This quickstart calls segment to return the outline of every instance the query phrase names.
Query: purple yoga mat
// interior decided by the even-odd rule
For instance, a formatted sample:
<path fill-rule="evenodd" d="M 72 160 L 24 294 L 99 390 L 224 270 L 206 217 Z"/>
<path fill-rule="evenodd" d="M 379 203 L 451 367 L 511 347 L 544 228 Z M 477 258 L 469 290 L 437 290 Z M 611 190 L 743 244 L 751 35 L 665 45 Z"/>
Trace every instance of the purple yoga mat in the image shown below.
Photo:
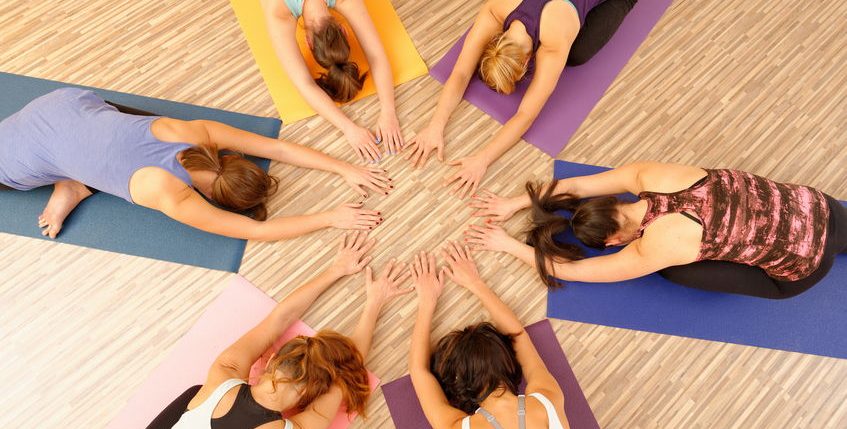
<path fill-rule="evenodd" d="M 599 429 L 599 426 L 562 349 L 556 337 L 549 320 L 545 319 L 527 327 L 526 330 L 541 357 L 548 369 L 558 381 L 564 393 L 565 399 L 565 410 L 571 429 Z M 384 385 L 382 389 L 394 424 L 399 429 L 431 429 L 417 399 L 410 377 L 408 375 Z M 519 390 L 523 391 L 526 384 L 522 384 Z"/>
<path fill-rule="evenodd" d="M 672 2 L 672 0 L 640 0 L 627 16 L 621 26 L 606 46 L 587 63 L 576 67 L 566 67 L 556 89 L 531 127 L 524 135 L 524 139 L 552 157 L 556 156 L 565 146 L 617 76 Z M 503 124 L 514 115 L 532 78 L 525 78 L 511 95 L 499 94 L 489 88 L 475 76 L 471 81 L 464 98 Z M 446 81 L 459 55 L 465 36 L 463 36 L 430 71 L 431 76 L 442 83 Z"/>

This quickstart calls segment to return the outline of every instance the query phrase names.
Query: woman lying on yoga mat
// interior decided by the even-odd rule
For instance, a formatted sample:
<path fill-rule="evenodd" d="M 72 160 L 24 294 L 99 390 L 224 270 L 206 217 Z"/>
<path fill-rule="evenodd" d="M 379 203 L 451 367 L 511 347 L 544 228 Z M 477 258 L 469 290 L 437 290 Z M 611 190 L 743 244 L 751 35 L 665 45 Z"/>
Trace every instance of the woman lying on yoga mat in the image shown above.
<path fill-rule="evenodd" d="M 314 110 L 344 133 L 346 140 L 361 159 L 373 162 L 380 160 L 382 155 L 377 145 L 384 141 L 387 145 L 387 154 L 398 153 L 405 144 L 396 114 L 395 107 L 393 75 L 390 64 L 374 24 L 369 15 L 363 0 L 261 0 L 263 6 L 271 42 L 286 73 L 303 97 Z M 349 59 L 350 49 L 345 28 L 331 15 L 329 8 L 333 8 L 347 20 L 361 45 L 371 69 L 380 103 L 380 114 L 376 126 L 376 136 L 367 129 L 356 124 L 344 114 L 335 102 L 343 103 L 352 100 L 362 88 L 366 75 L 359 72 L 359 65 Z M 314 80 L 308 69 L 295 36 L 298 20 L 302 15 L 306 38 L 315 61 L 327 71 Z"/>
<path fill-rule="evenodd" d="M 536 268 L 547 285 L 554 288 L 560 286 L 552 277 L 568 281 L 607 282 L 627 280 L 657 272 L 673 282 L 694 288 L 777 299 L 792 297 L 805 291 L 821 280 L 831 268 L 837 254 L 847 252 L 847 210 L 835 199 L 811 187 L 780 183 L 738 170 L 705 170 L 697 167 L 651 162 L 640 162 L 598 174 L 555 181 L 546 187 L 527 185 L 528 195 L 511 198 L 502 198 L 488 192 L 476 197 L 473 205 L 481 210 L 475 214 L 503 222 L 520 209 L 531 207 L 533 224 L 525 244 L 507 235 L 504 230 L 488 221 L 484 226 L 472 225 L 466 234 L 469 242 L 483 249 L 508 252 Z M 620 252 L 583 259 L 577 247 L 556 242 L 553 237 L 568 230 L 589 247 L 625 246 Z M 613 196 L 627 192 L 639 196 L 637 202 L 624 202 Z M 562 209 L 572 212 L 570 220 L 555 214 Z"/>
<path fill-rule="evenodd" d="M 370 267 L 365 268 L 371 258 L 365 255 L 373 246 L 375 240 L 368 240 L 366 233 L 355 232 L 344 235 L 336 260 L 328 269 L 284 298 L 264 320 L 220 354 L 210 368 L 205 384 L 190 388 L 167 407 L 147 428 L 154 429 L 164 428 L 197 429 L 203 428 L 228 429 L 266 428 L 305 429 L 328 428 L 343 402 L 348 411 L 363 414 L 370 391 L 368 376 L 364 363 L 371 346 L 374 330 L 382 308 L 395 297 L 413 291 L 398 287 L 410 276 L 403 265 L 390 262 L 375 279 Z M 297 319 L 336 281 L 365 269 L 366 301 L 357 326 L 349 338 L 337 333 L 325 330 L 312 337 L 299 336 L 284 344 L 268 362 L 264 373 L 255 385 L 247 385 L 252 366 Z"/>
<path fill-rule="evenodd" d="M 368 230 L 382 222 L 379 212 L 363 209 L 361 204 L 346 204 L 324 213 L 267 219 L 266 203 L 278 186 L 278 180 L 239 154 L 218 152 L 228 150 L 271 159 L 296 166 L 328 171 L 338 174 L 361 195 L 367 196 L 366 188 L 385 194 L 393 187 L 384 170 L 354 166 L 303 146 L 258 135 L 212 121 L 185 121 L 157 116 L 106 102 L 90 91 L 74 88 L 63 88 L 40 97 L 0 123 L 0 183 L 20 191 L 53 184 L 56 188 L 38 222 L 45 236 L 57 237 L 68 214 L 84 199 L 92 194 L 91 188 L 120 197 L 130 202 L 159 211 L 176 220 L 207 232 L 243 239 L 274 240 L 289 238 L 327 227 Z M 226 209 L 253 213 L 253 218 L 220 209 L 209 203 L 204 196 Z"/>
<path fill-rule="evenodd" d="M 561 429 L 569 427 L 563 405 L 565 400 L 563 392 L 544 364 L 517 316 L 483 282 L 468 249 L 450 241 L 442 251 L 449 267 L 437 273 L 434 255 L 423 252 L 415 258 L 412 273 L 418 297 L 418 312 L 411 345 L 409 371 L 418 399 L 429 422 L 434 429 L 507 428 L 540 428 Z M 433 315 L 443 288 L 445 276 L 476 295 L 489 313 L 493 323 L 480 323 L 449 333 L 438 342 L 434 352 L 430 355 L 430 337 Z M 527 382 L 526 395 L 518 395 L 518 387 L 525 376 Z"/>
<path fill-rule="evenodd" d="M 472 155 L 447 163 L 461 169 L 445 180 L 445 186 L 452 186 L 452 192 L 465 196 L 475 192 L 490 165 L 517 142 L 532 124 L 555 89 L 565 66 L 584 64 L 608 42 L 637 0 L 500 0 L 489 0 L 482 8 L 464 42 L 461 52 L 440 96 L 436 109 L 428 125 L 409 142 L 412 149 L 406 156 L 417 167 L 424 165 L 431 153 L 436 153 L 439 160 L 443 162 L 444 130 L 451 115 L 458 105 L 474 74 L 478 70 L 482 80 L 494 90 L 506 94 L 513 92 L 517 83 L 528 73 L 533 74 L 532 80 L 515 115 L 498 131 L 487 145 Z"/>

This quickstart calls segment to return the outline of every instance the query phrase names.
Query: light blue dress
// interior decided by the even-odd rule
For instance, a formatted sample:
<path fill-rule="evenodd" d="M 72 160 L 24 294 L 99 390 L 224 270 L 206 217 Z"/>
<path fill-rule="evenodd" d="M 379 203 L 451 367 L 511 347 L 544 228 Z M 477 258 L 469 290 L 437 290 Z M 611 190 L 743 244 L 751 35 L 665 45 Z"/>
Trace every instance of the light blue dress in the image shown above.
<path fill-rule="evenodd" d="M 304 0 L 285 0 L 285 3 L 295 18 L 299 18 L 302 14 Z M 337 0 L 326 0 L 327 6 L 330 8 L 334 8 Z"/>

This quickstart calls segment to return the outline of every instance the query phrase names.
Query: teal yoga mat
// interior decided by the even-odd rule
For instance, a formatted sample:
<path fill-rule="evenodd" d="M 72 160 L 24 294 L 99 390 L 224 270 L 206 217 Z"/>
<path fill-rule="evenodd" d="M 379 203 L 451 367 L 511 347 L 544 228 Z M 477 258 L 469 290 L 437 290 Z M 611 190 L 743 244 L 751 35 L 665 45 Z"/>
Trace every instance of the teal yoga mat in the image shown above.
<path fill-rule="evenodd" d="M 117 197 L 98 192 L 82 202 L 66 221 L 58 238 L 58 242 L 225 271 L 238 272 L 247 241 L 209 234 L 174 221 L 159 212 L 131 204 Z M 276 139 L 282 123 L 276 119 L 259 117 L 187 104 L 0 72 L 0 121 L 16 112 L 32 100 L 58 88 L 71 86 L 89 89 L 109 101 L 161 115 L 187 120 L 200 119 L 213 120 Z M 0 232 L 42 239 L 36 220 L 46 204 L 52 191 L 51 186 L 28 191 L 0 191 Z M 268 160 L 253 159 L 256 163 L 266 170 L 270 164 Z M 14 144 L 14 142 L 0 142 L 0 144 Z"/>

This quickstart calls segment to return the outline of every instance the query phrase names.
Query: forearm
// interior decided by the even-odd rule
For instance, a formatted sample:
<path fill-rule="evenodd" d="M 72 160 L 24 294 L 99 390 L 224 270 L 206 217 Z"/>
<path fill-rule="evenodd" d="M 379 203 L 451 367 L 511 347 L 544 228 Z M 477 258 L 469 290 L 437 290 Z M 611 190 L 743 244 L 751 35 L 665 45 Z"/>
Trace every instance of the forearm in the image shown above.
<path fill-rule="evenodd" d="M 446 84 L 439 97 L 435 111 L 430 121 L 431 125 L 439 127 L 443 130 L 446 126 L 452 114 L 460 102 L 465 91 L 470 81 L 470 77 L 451 75 Z"/>
<path fill-rule="evenodd" d="M 567 193 L 576 196 L 573 186 L 573 180 L 571 178 L 567 179 L 559 180 L 554 189 L 553 190 L 553 195 L 559 195 Z M 525 191 L 520 194 L 511 198 L 519 209 L 525 209 L 531 207 L 531 199 L 526 191 Z M 543 195 L 551 185 L 551 183 L 547 183 L 542 186 L 540 193 Z"/>
<path fill-rule="evenodd" d="M 481 284 L 477 287 L 471 288 L 489 314 L 492 322 L 499 331 L 509 334 L 518 334 L 523 330 L 523 326 L 521 322 L 512 310 L 506 305 L 502 301 L 492 290 L 479 280 Z"/>
<path fill-rule="evenodd" d="M 330 97 L 318 86 L 314 82 L 310 82 L 307 87 L 300 90 L 307 102 L 320 116 L 328 121 L 340 131 L 345 132 L 349 129 L 357 126 L 352 120 L 348 118 Z"/>
<path fill-rule="evenodd" d="M 425 304 L 419 306 L 412 337 L 409 360 L 409 368 L 411 374 L 415 370 L 424 370 L 428 371 L 429 365 L 430 347 L 430 336 L 432 328 L 432 322 L 434 310 L 433 306 Z"/>
<path fill-rule="evenodd" d="M 338 270 L 331 267 L 323 271 L 303 285 L 293 291 L 279 302 L 268 318 L 272 327 L 278 327 L 282 330 L 286 329 L 293 321 L 300 319 L 305 312 L 314 302 L 318 297 L 343 276 Z"/>
<path fill-rule="evenodd" d="M 300 236 L 332 226 L 331 212 L 323 212 L 315 214 L 273 218 L 262 222 L 256 229 L 255 234 L 246 238 L 260 241 L 274 241 L 288 239 Z"/>
<path fill-rule="evenodd" d="M 350 337 L 353 342 L 364 358 L 366 359 L 371 347 L 373 336 L 382 306 L 371 301 L 367 301 L 360 317 L 357 325 L 353 333 Z"/>
<path fill-rule="evenodd" d="M 533 247 L 528 245 L 513 238 L 506 250 L 506 252 L 514 256 L 530 267 L 536 268 L 535 251 Z"/>
<path fill-rule="evenodd" d="M 282 141 L 280 146 L 281 148 L 279 156 L 276 160 L 281 162 L 300 167 L 330 172 L 337 174 L 341 174 L 345 168 L 349 168 L 349 164 L 345 162 L 332 157 L 320 151 L 304 146 L 290 142 Z"/>
<path fill-rule="evenodd" d="M 381 113 L 386 114 L 396 115 L 396 109 L 393 76 L 390 64 L 385 58 L 378 62 L 369 61 L 373 67 L 372 71 L 380 105 Z"/>
<path fill-rule="evenodd" d="M 504 126 L 498 130 L 493 139 L 476 154 L 484 159 L 489 165 L 501 157 L 507 151 L 515 145 L 529 128 L 533 119 L 524 113 L 518 112 L 504 124 Z"/>

